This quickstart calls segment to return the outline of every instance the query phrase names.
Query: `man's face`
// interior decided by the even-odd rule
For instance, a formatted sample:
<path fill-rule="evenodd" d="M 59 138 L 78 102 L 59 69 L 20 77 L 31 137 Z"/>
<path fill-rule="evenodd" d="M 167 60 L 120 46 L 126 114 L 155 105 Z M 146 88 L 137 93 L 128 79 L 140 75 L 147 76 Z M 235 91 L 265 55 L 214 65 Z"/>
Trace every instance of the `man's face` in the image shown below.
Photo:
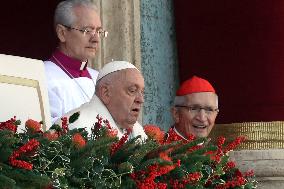
<path fill-rule="evenodd" d="M 215 93 L 209 92 L 203 92 L 199 93 L 193 93 L 186 96 L 186 104 L 182 104 L 187 107 L 174 107 L 173 114 L 175 122 L 175 126 L 178 131 L 185 137 L 189 136 L 191 134 L 197 137 L 207 137 L 211 131 L 215 123 L 215 120 L 218 113 L 217 110 L 218 106 L 217 97 Z"/>
<path fill-rule="evenodd" d="M 72 29 L 69 29 L 65 27 L 65 34 L 63 39 L 61 39 L 61 47 L 66 54 L 71 57 L 81 61 L 86 61 L 86 60 L 94 57 L 98 48 L 99 41 L 99 37 L 98 34 L 92 35 L 86 33 L 85 35 L 80 31 Z M 71 27 L 82 30 L 86 29 L 91 30 L 96 30 L 97 28 L 101 28 L 101 22 L 99 17 L 97 13 L 92 9 L 91 9 L 84 7 L 76 7 L 75 9 L 74 7 L 75 18 L 74 22 Z"/>
<path fill-rule="evenodd" d="M 110 88 L 110 98 L 109 102 L 106 106 L 110 112 L 116 123 L 117 123 L 123 128 L 128 128 L 132 127 L 137 120 L 143 104 L 144 100 L 144 81 L 143 77 L 140 72 L 135 69 L 126 69 L 121 71 L 120 70 L 119 78 L 115 80 Z"/>

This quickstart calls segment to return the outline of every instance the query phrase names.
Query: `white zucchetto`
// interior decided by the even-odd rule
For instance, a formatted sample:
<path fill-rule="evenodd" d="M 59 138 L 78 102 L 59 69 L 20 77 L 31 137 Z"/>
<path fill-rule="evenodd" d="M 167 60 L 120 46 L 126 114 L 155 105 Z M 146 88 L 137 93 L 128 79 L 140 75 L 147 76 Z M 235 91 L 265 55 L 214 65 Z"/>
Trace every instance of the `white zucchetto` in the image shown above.
<path fill-rule="evenodd" d="M 97 81 L 104 77 L 105 76 L 113 72 L 120 71 L 118 70 L 131 69 L 135 69 L 139 71 L 134 65 L 126 61 L 112 61 L 112 62 L 105 64 L 101 70 L 99 70 L 99 75 L 98 73 Z"/>

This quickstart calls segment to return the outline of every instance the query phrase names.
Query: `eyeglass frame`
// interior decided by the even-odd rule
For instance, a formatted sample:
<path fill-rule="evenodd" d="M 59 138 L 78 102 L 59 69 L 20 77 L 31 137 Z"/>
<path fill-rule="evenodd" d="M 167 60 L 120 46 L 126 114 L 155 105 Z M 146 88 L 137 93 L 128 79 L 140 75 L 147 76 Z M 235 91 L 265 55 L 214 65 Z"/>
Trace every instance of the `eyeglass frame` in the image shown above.
<path fill-rule="evenodd" d="M 100 27 L 93 30 L 88 30 L 87 28 L 83 29 L 81 29 L 65 25 L 61 24 L 63 26 L 70 30 L 74 30 L 79 31 L 85 36 L 86 36 L 86 34 L 93 36 L 96 34 L 99 34 L 97 35 L 101 38 L 106 38 L 108 34 L 108 31 L 107 31 Z M 103 35 L 100 34 L 103 33 Z"/>
<path fill-rule="evenodd" d="M 213 115 L 213 113 L 219 113 L 219 109 L 217 108 L 213 109 L 215 108 L 209 107 L 204 107 L 196 105 L 175 105 L 175 107 L 180 107 L 187 108 L 188 110 L 188 112 L 195 113 L 195 114 L 200 113 L 202 109 L 204 110 L 205 114 L 209 116 Z M 197 112 L 193 112 L 197 110 L 198 110 Z"/>

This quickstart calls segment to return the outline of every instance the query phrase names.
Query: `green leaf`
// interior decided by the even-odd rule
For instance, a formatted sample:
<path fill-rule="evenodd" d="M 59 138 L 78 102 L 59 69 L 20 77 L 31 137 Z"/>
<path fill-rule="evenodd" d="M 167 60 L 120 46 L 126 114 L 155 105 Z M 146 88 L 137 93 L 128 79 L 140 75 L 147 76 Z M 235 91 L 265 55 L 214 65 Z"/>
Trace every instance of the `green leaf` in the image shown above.
<path fill-rule="evenodd" d="M 213 170 L 211 166 L 207 165 L 205 165 L 203 169 L 204 169 L 207 174 L 207 175 L 211 175 L 213 172 Z"/>
<path fill-rule="evenodd" d="M 67 169 L 63 168 L 56 168 L 54 171 L 55 174 L 59 176 L 64 176 L 65 174 L 65 170 Z"/>
<path fill-rule="evenodd" d="M 2 186 L 5 186 L 5 188 L 12 188 L 10 189 L 15 188 L 16 184 L 15 180 L 13 180 L 13 179 L 1 174 L 0 177 L 0 182 Z"/>
<path fill-rule="evenodd" d="M 79 118 L 80 114 L 80 112 L 77 112 L 75 113 L 69 117 L 69 124 L 73 123 Z"/>
<path fill-rule="evenodd" d="M 70 158 L 69 158 L 66 156 L 62 155 L 60 156 L 62 160 L 66 162 L 70 162 Z"/>
<path fill-rule="evenodd" d="M 102 173 L 104 169 L 104 166 L 101 160 L 96 158 L 95 160 L 94 158 L 94 165 L 93 170 L 98 173 Z"/>

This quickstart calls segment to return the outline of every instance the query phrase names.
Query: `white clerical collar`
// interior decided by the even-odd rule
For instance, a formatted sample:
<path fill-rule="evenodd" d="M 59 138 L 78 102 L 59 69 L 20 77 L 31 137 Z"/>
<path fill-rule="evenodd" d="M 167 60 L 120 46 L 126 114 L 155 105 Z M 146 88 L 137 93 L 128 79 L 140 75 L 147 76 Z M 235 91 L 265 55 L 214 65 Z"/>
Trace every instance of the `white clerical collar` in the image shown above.
<path fill-rule="evenodd" d="M 87 63 L 87 61 L 85 62 L 81 62 L 80 70 L 82 71 L 85 67 Z"/>
<path fill-rule="evenodd" d="M 173 129 L 177 134 L 179 136 L 183 139 L 187 141 L 190 141 L 184 137 L 180 132 L 179 133 L 175 127 Z"/>

